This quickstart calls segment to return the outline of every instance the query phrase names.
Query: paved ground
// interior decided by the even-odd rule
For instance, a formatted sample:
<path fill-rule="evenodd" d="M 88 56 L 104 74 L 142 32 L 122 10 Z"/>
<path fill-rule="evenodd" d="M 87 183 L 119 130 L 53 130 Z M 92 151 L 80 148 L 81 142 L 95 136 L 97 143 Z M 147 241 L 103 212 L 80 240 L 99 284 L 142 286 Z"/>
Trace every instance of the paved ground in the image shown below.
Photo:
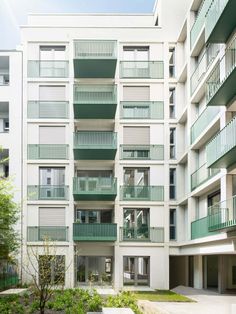
<path fill-rule="evenodd" d="M 164 312 L 171 314 L 236 314 L 236 296 L 232 295 L 222 295 L 215 292 L 210 291 L 206 290 L 200 290 L 187 287 L 180 286 L 172 290 L 179 293 L 197 301 L 196 303 L 181 303 L 173 302 L 169 303 L 165 302 L 156 302 L 154 303 L 158 308 Z"/>

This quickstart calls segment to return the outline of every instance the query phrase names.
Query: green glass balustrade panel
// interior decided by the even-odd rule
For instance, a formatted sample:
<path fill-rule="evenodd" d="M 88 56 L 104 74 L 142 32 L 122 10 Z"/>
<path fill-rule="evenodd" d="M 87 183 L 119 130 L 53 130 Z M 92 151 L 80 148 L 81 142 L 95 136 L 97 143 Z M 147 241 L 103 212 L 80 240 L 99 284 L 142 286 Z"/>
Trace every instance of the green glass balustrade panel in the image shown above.
<path fill-rule="evenodd" d="M 236 36 L 226 50 L 224 56 L 217 63 L 207 80 L 206 85 L 206 92 L 207 106 L 225 106 L 229 105 L 234 98 L 236 94 L 235 88 L 236 74 Z"/>
<path fill-rule="evenodd" d="M 69 65 L 68 61 L 62 61 L 58 60 L 54 61 L 38 60 L 29 60 L 28 63 L 28 77 L 33 78 L 41 78 L 39 77 L 48 78 L 52 77 L 63 78 L 68 78 L 69 74 Z"/>
<path fill-rule="evenodd" d="M 117 59 L 117 42 L 114 40 L 78 40 L 74 42 L 74 76 L 77 78 L 114 78 L 116 69 Z"/>
<path fill-rule="evenodd" d="M 76 119 L 113 119 L 115 116 L 117 105 L 117 89 L 116 85 L 105 85 L 96 84 L 92 85 L 74 85 L 74 115 Z"/>
<path fill-rule="evenodd" d="M 60 226 L 34 226 L 32 227 L 27 227 L 27 241 L 31 242 L 42 241 L 46 241 L 44 240 L 51 241 L 68 241 L 68 227 Z"/>
<path fill-rule="evenodd" d="M 28 159 L 34 160 L 39 159 L 66 159 L 66 161 L 69 157 L 69 145 L 63 144 L 28 144 Z"/>
<path fill-rule="evenodd" d="M 60 185 L 28 185 L 27 190 L 28 200 L 68 200 L 69 195 L 68 194 L 68 186 Z"/>
<path fill-rule="evenodd" d="M 191 225 L 191 240 L 193 240 L 210 236 L 217 234 L 219 232 L 213 232 L 209 231 L 208 226 L 208 216 L 201 218 L 192 222 Z"/>
<path fill-rule="evenodd" d="M 208 167 L 217 168 L 227 168 L 236 162 L 236 116 L 220 131 L 216 134 L 214 138 L 208 143 L 206 147 L 207 165 Z"/>
<path fill-rule="evenodd" d="M 117 182 L 116 178 L 106 177 L 75 177 L 73 180 L 73 190 L 74 200 L 115 200 L 117 193 Z"/>
<path fill-rule="evenodd" d="M 214 106 L 211 107 L 207 107 L 200 115 L 194 123 L 191 128 L 191 144 L 204 132 L 217 115 L 220 111 L 220 107 Z"/>
<path fill-rule="evenodd" d="M 204 0 L 202 3 L 200 8 L 199 8 L 197 16 L 195 21 L 191 29 L 190 34 L 190 39 L 191 47 L 192 49 L 194 45 L 204 25 L 205 25 L 206 15 L 213 0 Z"/>
<path fill-rule="evenodd" d="M 77 160 L 114 160 L 117 150 L 117 135 L 115 132 L 105 131 L 82 131 L 74 133 L 74 158 Z"/>
<path fill-rule="evenodd" d="M 164 201 L 164 186 L 121 186 L 120 189 L 120 200 L 127 201 Z"/>
<path fill-rule="evenodd" d="M 164 160 L 164 145 L 121 145 L 120 148 L 120 159 L 127 160 Z"/>
<path fill-rule="evenodd" d="M 207 168 L 207 164 L 205 163 L 192 174 L 191 175 L 191 188 L 192 192 L 194 190 L 202 184 L 206 182 L 210 179 L 212 178 L 220 172 L 220 169 L 215 169 Z"/>
<path fill-rule="evenodd" d="M 123 119 L 157 119 L 159 120 L 164 119 L 164 102 L 160 101 L 121 101 L 120 104 L 120 118 Z"/>
<path fill-rule="evenodd" d="M 73 226 L 73 237 L 74 241 L 86 241 L 103 242 L 101 241 L 108 242 L 112 242 L 117 240 L 117 224 L 111 223 L 74 223 Z"/>
<path fill-rule="evenodd" d="M 164 65 L 163 61 L 121 61 L 120 64 L 120 78 L 134 78 L 159 79 L 163 79 L 164 77 Z"/>
<path fill-rule="evenodd" d="M 125 241 L 144 242 L 163 243 L 164 241 L 164 228 L 160 227 L 149 227 L 146 225 L 138 228 L 132 227 L 120 227 L 120 242 Z"/>
<path fill-rule="evenodd" d="M 206 18 L 205 37 L 205 41 L 208 42 L 225 43 L 233 32 L 236 26 L 235 11 L 236 13 L 236 4 L 235 0 L 214 0 L 211 5 L 207 13 Z"/>
<path fill-rule="evenodd" d="M 65 119 L 69 118 L 69 103 L 66 101 L 28 101 L 28 109 L 27 107 L 28 114 L 28 118 L 31 119 Z"/>
<path fill-rule="evenodd" d="M 208 225 L 209 231 L 228 231 L 235 230 L 236 228 L 236 195 L 231 198 L 226 200 L 213 205 L 213 206 L 208 207 Z"/>

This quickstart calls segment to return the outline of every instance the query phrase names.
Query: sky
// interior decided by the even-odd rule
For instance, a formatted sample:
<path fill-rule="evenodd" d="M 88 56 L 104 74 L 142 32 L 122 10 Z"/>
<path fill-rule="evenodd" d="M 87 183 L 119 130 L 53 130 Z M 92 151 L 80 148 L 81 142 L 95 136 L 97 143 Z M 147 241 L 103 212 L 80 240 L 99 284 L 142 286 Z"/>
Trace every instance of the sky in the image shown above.
<path fill-rule="evenodd" d="M 152 13 L 155 0 L 0 0 L 0 49 L 15 49 L 16 45 L 20 43 L 19 25 L 27 25 L 27 14 L 30 13 Z"/>

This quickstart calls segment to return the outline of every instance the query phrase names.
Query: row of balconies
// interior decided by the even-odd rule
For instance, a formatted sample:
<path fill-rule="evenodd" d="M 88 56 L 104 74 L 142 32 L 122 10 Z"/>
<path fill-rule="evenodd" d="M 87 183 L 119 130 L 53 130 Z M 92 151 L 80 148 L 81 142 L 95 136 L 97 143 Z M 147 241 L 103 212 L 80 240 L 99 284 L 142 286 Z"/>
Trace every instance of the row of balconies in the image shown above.
<path fill-rule="evenodd" d="M 116 199 L 117 193 L 117 179 L 109 177 L 73 177 L 73 195 L 75 201 L 88 200 L 86 201 L 97 200 L 112 201 Z M 164 201 L 164 186 L 152 186 L 149 185 L 145 186 L 120 186 L 120 200 L 127 201 Z M 69 187 L 65 185 L 29 185 L 27 190 L 28 200 L 46 200 L 50 201 L 57 200 L 69 200 Z"/>
<path fill-rule="evenodd" d="M 196 239 L 208 236 L 217 234 L 221 231 L 229 231 L 235 229 L 236 223 L 236 196 L 233 196 L 232 198 L 222 202 L 220 202 L 208 208 L 208 215 L 191 223 L 191 239 Z"/>
<path fill-rule="evenodd" d="M 73 223 L 73 241 L 90 242 L 113 242 L 117 241 L 117 224 L 113 223 Z M 164 227 L 151 227 L 144 225 L 140 227 L 120 227 L 120 241 L 148 242 L 157 243 L 164 243 Z M 69 229 L 68 227 L 60 226 L 34 226 L 27 228 L 27 239 L 29 242 L 42 241 L 45 239 L 49 239 L 52 241 L 68 241 L 69 239 L 68 233 Z"/>

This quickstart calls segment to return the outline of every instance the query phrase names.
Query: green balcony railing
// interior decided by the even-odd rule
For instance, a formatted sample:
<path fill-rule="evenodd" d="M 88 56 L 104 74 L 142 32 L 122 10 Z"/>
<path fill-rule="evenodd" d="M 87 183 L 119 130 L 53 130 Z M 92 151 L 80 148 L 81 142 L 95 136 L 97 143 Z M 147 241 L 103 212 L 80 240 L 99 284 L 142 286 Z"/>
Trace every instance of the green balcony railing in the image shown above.
<path fill-rule="evenodd" d="M 204 53 L 198 62 L 194 71 L 193 70 L 193 75 L 192 73 L 190 81 L 191 87 L 191 94 L 193 94 L 200 83 L 203 79 L 206 73 L 210 66 L 218 55 L 220 49 L 220 45 L 218 44 L 212 44 L 208 46 L 207 46 Z"/>
<path fill-rule="evenodd" d="M 191 189 L 192 191 L 202 184 L 204 183 L 213 177 L 220 172 L 220 169 L 215 169 L 207 168 L 207 164 L 206 163 L 204 164 L 192 174 L 191 175 Z"/>
<path fill-rule="evenodd" d="M 129 241 L 144 242 L 163 243 L 164 241 L 164 228 L 160 227 L 154 227 L 142 226 L 138 228 L 136 227 L 120 227 L 120 241 Z"/>
<path fill-rule="evenodd" d="M 113 132 L 107 131 L 82 131 L 74 133 L 74 148 L 85 149 L 116 149 L 117 147 L 117 134 Z"/>
<path fill-rule="evenodd" d="M 117 239 L 117 224 L 113 223 L 74 223 L 73 226 L 73 237 L 74 241 L 91 241 L 98 242 L 105 241 L 103 242 L 112 241 L 116 241 Z"/>
<path fill-rule="evenodd" d="M 214 0 L 211 5 L 207 13 L 206 19 L 205 36 L 205 41 L 212 42 L 226 42 L 227 40 L 234 30 L 236 25 L 235 18 L 235 13 L 236 5 L 235 0 Z"/>
<path fill-rule="evenodd" d="M 112 177 L 74 177 L 73 182 L 73 189 L 74 199 L 77 200 L 114 200 L 117 194 L 117 179 Z"/>
<path fill-rule="evenodd" d="M 28 200 L 68 200 L 68 186 L 60 185 L 29 185 L 27 189 Z"/>
<path fill-rule="evenodd" d="M 235 71 L 236 63 L 236 36 L 230 45 L 226 50 L 224 55 L 221 59 L 216 65 L 210 75 L 206 83 L 207 85 L 207 105 L 227 105 L 235 96 L 235 89 L 236 69 Z"/>
<path fill-rule="evenodd" d="M 88 59 L 88 58 L 93 59 L 100 59 L 117 58 L 117 42 L 114 40 L 76 40 L 74 43 L 74 48 L 75 58 Z"/>
<path fill-rule="evenodd" d="M 121 186 L 120 189 L 120 199 L 124 201 L 164 201 L 164 186 Z"/>
<path fill-rule="evenodd" d="M 164 145 L 121 145 L 120 148 L 120 159 L 127 160 L 164 160 Z"/>
<path fill-rule="evenodd" d="M 114 40 L 78 40 L 74 42 L 74 74 L 76 78 L 114 78 L 116 69 L 117 59 L 117 42 Z"/>
<path fill-rule="evenodd" d="M 74 85 L 74 110 L 75 118 L 81 119 L 82 118 L 93 119 L 91 118 L 97 119 L 114 118 L 116 110 L 117 102 L 117 89 L 116 85 L 100 84 L 93 84 L 88 85 Z"/>
<path fill-rule="evenodd" d="M 201 30 L 205 24 L 205 20 L 207 12 L 213 0 L 203 0 L 203 1 L 200 8 L 199 8 L 197 16 L 195 21 L 191 29 L 190 36 L 191 49 L 194 46 L 195 42 L 201 31 Z"/>
<path fill-rule="evenodd" d="M 69 157 L 69 145 L 63 144 L 28 144 L 28 159 L 36 160 L 37 159 L 68 159 Z"/>
<path fill-rule="evenodd" d="M 192 240 L 209 236 L 217 234 L 219 232 L 210 232 L 208 228 L 208 216 L 201 218 L 192 222 L 191 225 L 191 238 Z"/>
<path fill-rule="evenodd" d="M 69 75 L 69 65 L 68 61 L 64 61 L 59 60 L 55 61 L 41 60 L 29 60 L 28 63 L 28 77 L 32 78 L 36 78 L 40 77 L 47 78 L 53 77 L 62 78 L 67 78 Z"/>
<path fill-rule="evenodd" d="M 8 273 L 2 273 L 1 271 L 0 276 L 0 291 L 3 290 L 4 290 L 17 286 L 19 283 L 19 279 L 18 275 L 13 273 L 14 274 Z"/>
<path fill-rule="evenodd" d="M 236 151 L 235 153 L 236 147 L 236 117 L 234 117 L 220 132 L 216 134 L 214 138 L 207 144 L 206 148 L 207 162 L 207 166 L 210 167 L 217 167 L 226 168 L 230 166 L 232 164 L 236 162 Z"/>
<path fill-rule="evenodd" d="M 164 102 L 160 101 L 121 101 L 120 112 L 120 118 L 123 119 L 164 119 Z"/>
<path fill-rule="evenodd" d="M 236 195 L 231 198 L 213 205 L 208 208 L 208 225 L 209 231 L 226 230 L 235 229 L 236 227 Z"/>
<path fill-rule="evenodd" d="M 32 242 L 49 240 L 47 241 L 68 241 L 68 227 L 60 226 L 35 226 L 31 227 L 27 227 L 27 241 Z"/>
<path fill-rule="evenodd" d="M 200 115 L 194 123 L 191 128 L 191 144 L 204 132 L 212 121 L 217 115 L 220 111 L 220 107 L 218 106 L 214 106 L 210 107 L 207 107 Z"/>
<path fill-rule="evenodd" d="M 28 114 L 28 118 L 31 119 L 67 119 L 69 116 L 69 103 L 66 101 L 28 101 L 28 109 L 27 107 Z"/>
<path fill-rule="evenodd" d="M 137 78 L 157 79 L 163 79 L 164 77 L 164 65 L 163 61 L 121 61 L 120 64 L 120 78 Z"/>

